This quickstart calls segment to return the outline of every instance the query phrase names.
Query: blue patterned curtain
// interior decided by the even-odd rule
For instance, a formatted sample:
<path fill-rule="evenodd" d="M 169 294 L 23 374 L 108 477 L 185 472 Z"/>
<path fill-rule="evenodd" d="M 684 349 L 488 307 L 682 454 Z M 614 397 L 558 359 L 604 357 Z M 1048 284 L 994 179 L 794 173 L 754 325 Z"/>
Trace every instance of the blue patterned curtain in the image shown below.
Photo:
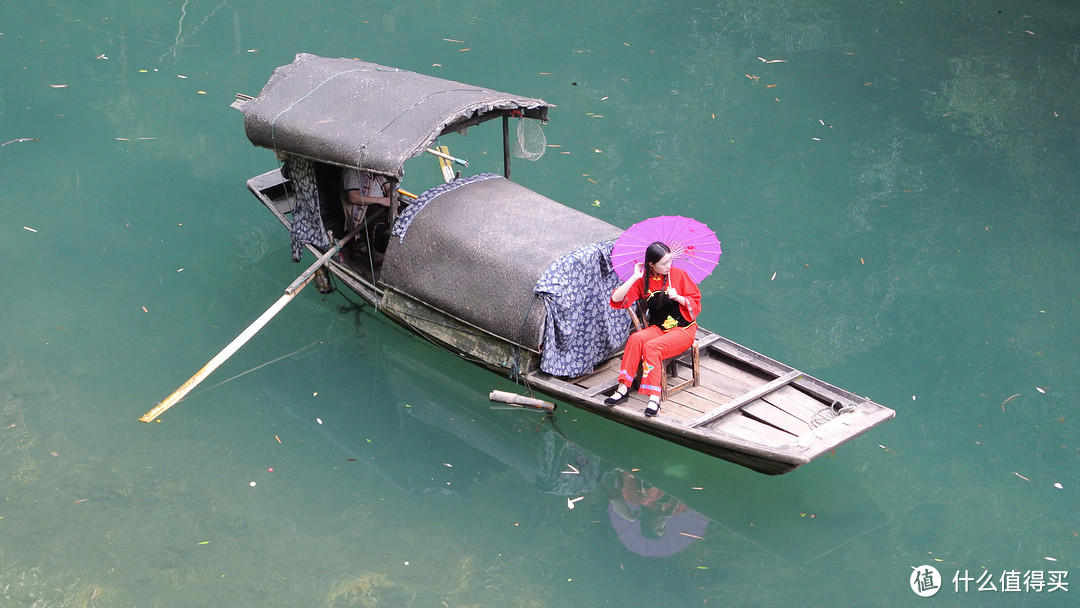
<path fill-rule="evenodd" d="M 544 300 L 547 310 L 544 345 L 541 357 L 541 370 L 556 376 L 574 377 L 592 371 L 595 365 L 604 361 L 623 347 L 630 332 L 630 320 L 625 310 L 612 309 L 608 304 L 610 295 L 621 282 L 612 267 L 610 257 L 614 240 L 584 246 L 558 259 L 544 274 L 536 285 L 535 293 Z"/>
<path fill-rule="evenodd" d="M 320 210 L 319 195 L 314 164 L 306 158 L 289 155 L 284 160 L 283 172 L 291 179 L 293 196 L 295 200 L 290 231 L 292 246 L 292 258 L 294 262 L 300 261 L 304 250 L 303 244 L 307 243 L 323 250 L 328 249 L 331 245 L 322 221 Z"/>

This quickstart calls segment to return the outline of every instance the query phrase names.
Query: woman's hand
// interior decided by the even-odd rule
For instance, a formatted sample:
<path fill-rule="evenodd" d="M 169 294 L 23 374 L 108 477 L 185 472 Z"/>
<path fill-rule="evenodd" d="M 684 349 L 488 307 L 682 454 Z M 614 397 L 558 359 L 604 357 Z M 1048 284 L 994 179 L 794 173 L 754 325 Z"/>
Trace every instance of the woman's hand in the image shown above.
<path fill-rule="evenodd" d="M 633 275 L 613 291 L 611 298 L 612 302 L 622 302 L 627 295 L 634 283 L 641 280 L 644 276 L 644 262 L 639 262 L 635 264 Z"/>
<path fill-rule="evenodd" d="M 678 303 L 683 304 L 685 303 L 685 299 L 678 294 L 677 290 L 673 287 L 669 287 L 666 292 L 667 296 L 672 300 Z"/>

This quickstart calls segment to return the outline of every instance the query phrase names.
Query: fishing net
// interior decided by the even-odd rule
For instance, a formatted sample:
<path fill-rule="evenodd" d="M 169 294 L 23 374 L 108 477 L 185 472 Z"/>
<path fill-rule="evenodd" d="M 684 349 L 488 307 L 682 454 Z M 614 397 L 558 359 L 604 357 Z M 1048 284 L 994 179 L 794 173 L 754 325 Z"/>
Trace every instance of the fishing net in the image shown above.
<path fill-rule="evenodd" d="M 546 137 L 538 121 L 523 118 L 518 120 L 517 129 L 517 139 L 513 151 L 515 156 L 533 161 L 539 160 L 545 153 L 547 145 Z"/>

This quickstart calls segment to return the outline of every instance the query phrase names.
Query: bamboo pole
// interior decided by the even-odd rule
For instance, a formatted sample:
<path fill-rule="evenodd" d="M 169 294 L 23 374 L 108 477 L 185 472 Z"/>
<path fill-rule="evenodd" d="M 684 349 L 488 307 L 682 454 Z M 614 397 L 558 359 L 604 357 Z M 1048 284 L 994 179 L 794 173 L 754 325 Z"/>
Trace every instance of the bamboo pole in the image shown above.
<path fill-rule="evenodd" d="M 494 390 L 489 393 L 489 400 L 508 404 L 525 406 L 545 410 L 552 411 L 556 408 L 554 403 L 505 391 Z"/>
<path fill-rule="evenodd" d="M 348 234 L 334 245 L 299 276 L 285 289 L 285 293 L 268 309 L 194 375 L 178 388 L 164 400 L 141 416 L 139 420 L 148 424 L 181 400 L 201 382 L 234 354 L 288 304 L 299 291 L 310 282 L 316 272 L 356 234 L 359 227 Z"/>
<path fill-rule="evenodd" d="M 470 164 L 467 160 L 454 157 L 443 151 L 430 148 L 426 148 L 425 152 L 429 153 L 442 159 L 460 164 L 467 168 Z"/>

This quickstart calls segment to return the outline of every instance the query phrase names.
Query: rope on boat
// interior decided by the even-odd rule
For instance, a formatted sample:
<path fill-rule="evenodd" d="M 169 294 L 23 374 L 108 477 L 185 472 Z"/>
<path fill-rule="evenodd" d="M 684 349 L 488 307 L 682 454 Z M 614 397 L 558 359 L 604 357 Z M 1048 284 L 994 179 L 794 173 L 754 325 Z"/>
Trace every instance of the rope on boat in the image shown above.
<path fill-rule="evenodd" d="M 852 413 L 856 410 L 856 406 L 851 404 L 844 405 L 838 401 L 833 401 L 829 407 L 823 408 L 814 415 L 809 422 L 810 428 L 817 428 L 834 419 L 841 415 L 845 414 Z"/>

